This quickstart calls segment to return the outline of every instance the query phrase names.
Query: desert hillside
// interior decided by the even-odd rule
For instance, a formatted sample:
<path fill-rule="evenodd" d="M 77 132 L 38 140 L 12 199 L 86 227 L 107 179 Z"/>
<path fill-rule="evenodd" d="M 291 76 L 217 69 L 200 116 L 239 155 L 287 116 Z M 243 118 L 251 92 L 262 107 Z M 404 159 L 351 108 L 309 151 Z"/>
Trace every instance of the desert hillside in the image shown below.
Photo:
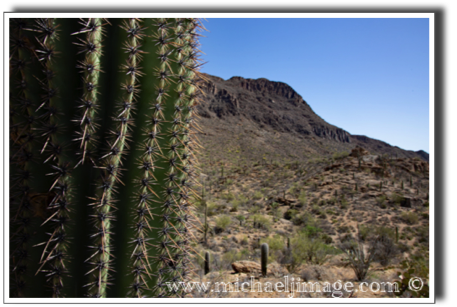
<path fill-rule="evenodd" d="M 306 161 L 312 158 L 318 158 L 331 155 L 338 152 L 349 152 L 357 146 L 364 148 L 373 154 L 386 154 L 400 158 L 412 158 L 417 157 L 428 162 L 428 154 L 423 151 L 414 152 L 392 146 L 382 141 L 359 135 L 352 135 L 343 129 L 326 122 L 314 112 L 305 100 L 288 85 L 284 83 L 270 81 L 266 79 L 247 79 L 236 77 L 226 80 L 210 75 L 204 75 L 205 80 L 201 86 L 203 90 L 202 100 L 197 110 L 200 116 L 199 124 L 204 132 L 198 136 L 205 149 L 204 152 L 216 159 L 236 159 L 240 158 L 255 161 L 263 159 L 287 162 L 294 161 Z"/>
<path fill-rule="evenodd" d="M 363 282 L 391 282 L 398 279 L 397 272 L 413 268 L 418 276 L 428 279 L 429 239 L 429 176 L 428 153 L 403 150 L 364 136 L 355 136 L 322 120 L 298 94 L 286 84 L 261 79 L 253 80 L 235 77 L 227 81 L 207 75 L 206 95 L 199 109 L 201 117 L 199 123 L 205 133 L 198 135 L 203 148 L 200 158 L 201 176 L 198 188 L 197 213 L 200 230 L 196 234 L 198 241 L 194 247 L 201 255 L 209 251 L 211 272 L 205 275 L 202 257 L 195 258 L 196 275 L 193 281 L 225 281 L 233 285 L 249 281 L 251 276 L 263 281 L 280 281 L 285 277 L 320 283 L 340 281 Z M 359 278 L 348 260 L 355 247 L 362 248 L 367 258 L 371 256 L 365 276 Z M 220 293 L 194 291 L 191 295 L 199 297 L 287 297 L 286 293 Z M 269 244 L 268 276 L 260 276 L 261 243 Z M 343 297 L 395 297 L 392 293 L 380 292 L 357 293 L 344 293 Z M 329 297 L 321 293 L 296 293 L 295 297 Z"/>

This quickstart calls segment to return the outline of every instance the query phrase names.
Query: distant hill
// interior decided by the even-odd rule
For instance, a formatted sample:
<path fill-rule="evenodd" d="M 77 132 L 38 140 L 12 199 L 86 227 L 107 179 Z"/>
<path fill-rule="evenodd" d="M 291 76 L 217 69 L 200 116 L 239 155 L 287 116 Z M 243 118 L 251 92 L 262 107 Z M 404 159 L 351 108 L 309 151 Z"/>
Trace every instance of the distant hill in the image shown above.
<path fill-rule="evenodd" d="M 390 145 L 382 141 L 359 135 L 352 135 L 343 129 L 326 122 L 314 112 L 304 99 L 288 85 L 284 83 L 271 81 L 263 78 L 257 79 L 247 79 L 240 77 L 233 77 L 227 80 L 214 76 L 203 74 L 205 81 L 201 84 L 204 95 L 202 101 L 197 110 L 200 116 L 199 124 L 205 132 L 198 136 L 208 155 L 215 158 L 228 157 L 256 160 L 261 159 L 298 161 L 343 152 L 349 152 L 357 146 L 365 148 L 372 154 L 386 154 L 400 158 L 419 158 L 428 162 L 429 156 L 425 151 L 413 152 Z"/>

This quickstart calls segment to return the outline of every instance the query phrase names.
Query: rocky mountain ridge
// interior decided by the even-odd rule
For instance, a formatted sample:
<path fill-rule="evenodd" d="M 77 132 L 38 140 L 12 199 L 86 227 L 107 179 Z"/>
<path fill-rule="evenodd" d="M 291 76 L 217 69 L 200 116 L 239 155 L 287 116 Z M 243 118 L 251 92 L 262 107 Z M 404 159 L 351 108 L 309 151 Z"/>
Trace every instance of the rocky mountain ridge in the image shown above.
<path fill-rule="evenodd" d="M 412 158 L 416 157 L 428 161 L 428 154 L 422 151 L 417 152 L 404 150 L 381 141 L 358 135 L 353 135 L 342 129 L 326 122 L 314 112 L 305 100 L 291 87 L 285 83 L 270 81 L 264 78 L 256 79 L 247 79 L 240 77 L 233 77 L 227 80 L 214 76 L 203 74 L 204 81 L 201 86 L 204 93 L 202 101 L 197 110 L 201 117 L 199 121 L 208 133 L 200 137 L 203 143 L 211 148 L 221 148 L 216 143 L 223 139 L 225 145 L 243 148 L 249 143 L 250 148 L 256 150 L 264 156 L 269 154 L 284 156 L 291 158 L 309 157 L 313 155 L 332 154 L 336 152 L 348 151 L 357 146 L 365 148 L 370 152 L 378 154 L 386 154 Z"/>

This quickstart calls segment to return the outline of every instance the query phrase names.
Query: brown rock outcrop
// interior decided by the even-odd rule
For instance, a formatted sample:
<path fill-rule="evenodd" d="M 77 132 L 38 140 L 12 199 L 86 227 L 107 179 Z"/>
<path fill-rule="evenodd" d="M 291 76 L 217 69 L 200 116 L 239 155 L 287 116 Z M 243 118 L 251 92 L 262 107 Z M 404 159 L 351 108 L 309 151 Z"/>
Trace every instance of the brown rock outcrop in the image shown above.
<path fill-rule="evenodd" d="M 242 261 L 238 261 L 231 264 L 233 269 L 236 273 L 244 273 L 242 274 L 250 273 L 256 275 L 261 273 L 261 265 L 258 263 L 253 261 L 241 260 Z M 279 264 L 277 262 L 273 262 L 267 266 L 267 275 L 271 275 L 280 276 L 287 274 L 287 270 Z"/>
<path fill-rule="evenodd" d="M 243 261 L 238 261 L 231 264 L 231 265 L 233 269 L 236 273 L 257 273 L 261 272 L 261 265 L 258 263 L 253 261 L 241 260 Z"/>

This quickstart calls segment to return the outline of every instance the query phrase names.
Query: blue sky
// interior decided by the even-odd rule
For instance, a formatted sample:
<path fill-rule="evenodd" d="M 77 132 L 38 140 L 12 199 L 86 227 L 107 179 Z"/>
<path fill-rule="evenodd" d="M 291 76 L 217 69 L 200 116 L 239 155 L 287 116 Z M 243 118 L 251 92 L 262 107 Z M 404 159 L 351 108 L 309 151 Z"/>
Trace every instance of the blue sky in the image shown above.
<path fill-rule="evenodd" d="M 289 84 L 311 107 L 324 120 L 353 134 L 362 134 L 408 150 L 418 150 L 433 151 L 434 119 L 434 13 L 197 13 L 135 13 L 135 17 L 194 17 L 203 18 L 202 23 L 207 29 L 200 40 L 203 61 L 208 62 L 202 66 L 201 71 L 226 79 L 236 76 L 247 78 L 264 78 Z M 126 13 L 97 13 L 59 14 L 65 17 L 131 17 Z M 32 13 L 30 17 L 42 17 L 43 13 Z"/>
<path fill-rule="evenodd" d="M 208 30 L 200 40 L 203 60 L 207 62 L 200 71 L 227 79 L 237 75 L 246 78 L 263 78 L 287 83 L 298 92 L 317 114 L 329 123 L 344 129 L 352 134 L 365 135 L 408 150 L 424 150 L 429 153 L 429 20 L 422 18 L 283 18 L 279 19 L 259 18 L 210 18 L 202 22 Z"/>

